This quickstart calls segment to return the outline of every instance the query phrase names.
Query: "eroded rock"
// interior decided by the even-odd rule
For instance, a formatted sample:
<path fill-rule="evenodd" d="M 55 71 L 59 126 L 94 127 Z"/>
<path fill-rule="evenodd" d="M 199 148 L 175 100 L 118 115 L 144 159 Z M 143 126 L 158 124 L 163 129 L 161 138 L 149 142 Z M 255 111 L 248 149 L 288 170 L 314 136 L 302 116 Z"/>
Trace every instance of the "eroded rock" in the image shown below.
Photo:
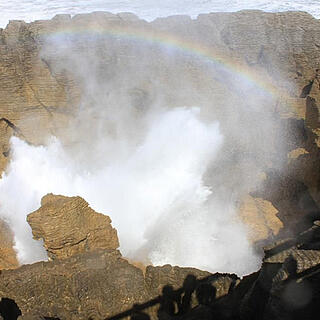
<path fill-rule="evenodd" d="M 91 209 L 86 201 L 80 197 L 68 197 L 49 194 L 42 198 L 40 209 L 28 215 L 27 220 L 31 227 L 35 239 L 43 239 L 48 255 L 51 259 L 60 258 L 66 258 L 73 255 L 97 249 L 118 249 L 119 243 L 116 230 L 111 225 L 111 220 L 108 216 L 98 213 Z"/>
<path fill-rule="evenodd" d="M 277 216 L 278 211 L 272 204 L 272 203 L 261 198 L 255 198 L 251 196 L 247 196 L 244 200 L 240 208 L 239 214 L 242 221 L 247 225 L 249 229 L 248 233 L 251 241 L 255 242 L 274 238 L 279 232 L 283 226 L 283 224 Z"/>
<path fill-rule="evenodd" d="M 134 303 L 146 301 L 148 297 L 145 287 L 143 274 L 141 270 L 129 264 L 126 260 L 122 259 L 120 253 L 115 250 L 98 250 L 94 252 L 88 252 L 61 260 L 57 260 L 50 262 L 41 262 L 23 266 L 18 269 L 10 271 L 2 271 L 0 278 L 0 296 L 12 298 L 21 310 L 23 315 L 32 314 L 36 316 L 57 317 L 61 319 L 87 319 L 91 317 L 95 319 L 101 319 L 105 317 L 127 309 Z"/>
<path fill-rule="evenodd" d="M 10 269 L 17 268 L 19 265 L 16 254 L 15 250 L 13 248 L 14 244 L 14 240 L 12 232 L 7 224 L 2 220 L 0 220 L 0 270 L 5 269 Z"/>

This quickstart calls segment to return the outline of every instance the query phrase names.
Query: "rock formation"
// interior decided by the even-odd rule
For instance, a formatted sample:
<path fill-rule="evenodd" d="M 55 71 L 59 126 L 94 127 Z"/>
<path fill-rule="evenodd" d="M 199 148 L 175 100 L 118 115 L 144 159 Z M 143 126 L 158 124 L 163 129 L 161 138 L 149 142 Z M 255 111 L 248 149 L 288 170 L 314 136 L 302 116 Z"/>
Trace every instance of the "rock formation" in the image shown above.
<path fill-rule="evenodd" d="M 264 262 L 257 279 L 242 301 L 241 312 L 243 319 L 316 319 L 317 310 L 317 306 L 320 300 L 319 290 L 320 252 L 319 240 L 320 232 L 320 225 L 319 221 L 315 221 L 313 226 L 309 229 L 299 234 L 297 237 L 281 241 L 265 249 L 265 255 Z M 260 302 L 257 309 L 257 301 Z"/>
<path fill-rule="evenodd" d="M 14 244 L 14 240 L 13 235 L 8 225 L 4 222 L 0 220 L 0 265 L 1 269 L 8 269 L 15 268 L 19 266 L 17 259 L 15 250 L 13 248 Z"/>
<path fill-rule="evenodd" d="M 282 117 L 286 133 L 292 142 L 285 150 L 281 150 L 284 158 L 290 153 L 289 176 L 302 183 L 308 190 L 313 200 L 319 206 L 319 142 L 319 108 L 320 92 L 316 70 L 320 66 L 319 49 L 319 21 L 308 14 L 303 12 L 267 13 L 256 11 L 245 11 L 236 13 L 216 13 L 200 15 L 196 20 L 178 16 L 158 19 L 148 23 L 132 15 L 101 13 L 77 15 L 72 18 L 66 15 L 58 16 L 49 21 L 38 21 L 31 23 L 20 21 L 11 21 L 5 29 L 0 29 L 0 171 L 4 170 L 10 156 L 10 136 L 16 135 L 33 144 L 45 143 L 49 135 L 56 135 L 64 145 L 76 145 L 77 141 L 72 140 L 72 134 L 66 133 L 66 128 L 78 109 L 78 105 L 86 91 L 74 67 L 66 65 L 59 69 L 56 46 L 47 47 L 47 38 L 67 32 L 71 34 L 82 30 L 126 34 L 137 34 L 144 38 L 162 38 L 169 34 L 183 43 L 195 43 L 200 47 L 207 47 L 214 52 L 218 60 L 221 55 L 236 64 L 250 70 L 278 92 L 276 100 L 271 108 Z M 185 67 L 174 64 L 176 69 L 169 70 L 166 66 L 167 61 L 155 48 L 145 45 L 146 52 L 157 61 L 156 73 L 159 81 L 173 88 L 185 78 L 199 89 L 198 100 L 202 96 L 218 102 L 225 98 L 234 96 L 233 88 L 224 83 L 225 79 L 208 79 L 189 62 Z M 120 67 L 118 58 L 125 69 L 130 63 L 130 54 L 140 56 L 128 45 L 115 44 L 110 39 L 100 44 L 96 51 L 91 48 L 94 54 L 101 59 L 101 71 L 98 75 L 102 81 L 114 75 L 114 69 Z M 152 97 L 152 90 L 146 85 L 140 84 L 136 87 L 129 89 L 133 105 L 145 106 Z M 292 216 L 300 214 L 290 206 L 284 206 L 284 200 L 279 205 L 273 195 L 260 197 L 269 201 L 279 212 L 278 217 L 286 225 L 291 218 L 285 219 L 285 212 L 292 212 Z M 178 105 L 196 105 L 201 102 L 195 100 L 187 94 Z M 283 133 L 279 134 L 270 132 L 276 142 Z M 81 41 L 74 49 L 76 54 L 81 50 Z M 233 103 L 242 103 L 237 95 Z M 255 158 L 246 160 L 254 166 Z M 289 188 L 287 184 L 285 193 L 290 194 Z M 173 97 L 167 97 L 168 105 Z M 307 150 L 299 154 L 295 150 Z M 275 148 L 274 153 L 279 153 L 280 149 Z M 294 153 L 297 157 L 292 160 Z"/>
<path fill-rule="evenodd" d="M 257 70 L 265 80 L 269 80 L 284 90 L 285 96 L 277 102 L 277 111 L 287 117 L 304 118 L 306 98 L 308 102 L 308 114 L 316 114 L 318 109 L 319 89 L 316 82 L 308 92 L 309 99 L 304 95 L 300 98 L 302 90 L 314 77 L 319 64 L 319 22 L 307 13 L 279 13 L 275 14 L 252 11 L 236 13 L 216 13 L 201 15 L 195 20 L 180 17 L 162 18 L 150 23 L 130 17 L 105 13 L 78 15 L 72 18 L 68 16 L 59 16 L 49 21 L 39 21 L 28 24 L 21 21 L 11 21 L 5 29 L 0 29 L 0 67 L 1 73 L 0 84 L 0 117 L 8 121 L 1 121 L 1 161 L 3 170 L 8 159 L 9 151 L 8 140 L 12 134 L 21 134 L 32 143 L 44 143 L 49 134 L 60 136 L 68 121 L 72 116 L 81 97 L 81 84 L 74 79 L 74 75 L 54 69 L 54 58 L 49 53 L 47 59 L 41 53 L 46 35 L 55 34 L 67 30 L 71 33 L 85 28 L 94 30 L 98 27 L 105 30 L 118 28 L 125 32 L 129 30 L 148 34 L 169 33 L 185 41 L 196 41 L 200 45 L 209 46 L 239 63 L 244 62 L 253 70 Z M 233 89 L 219 86 L 220 94 L 227 94 Z M 105 49 L 105 59 L 110 59 L 111 63 L 115 58 Z M 126 56 L 121 47 L 115 49 L 119 56 Z M 286 82 L 295 84 L 296 88 L 285 88 Z M 281 47 L 274 44 L 282 43 Z M 199 78 L 204 87 L 203 79 Z M 187 22 L 188 30 L 184 27 Z M 8 122 L 14 125 L 8 126 Z"/>
<path fill-rule="evenodd" d="M 43 144 L 50 135 L 55 135 L 66 145 L 75 145 L 72 134 L 66 134 L 67 124 L 73 119 L 85 90 L 74 69 L 56 68 L 55 46 L 44 53 L 46 35 L 83 30 L 107 32 L 113 30 L 115 34 L 136 33 L 153 39 L 168 34 L 178 38 L 184 43 L 196 41 L 199 47 L 208 46 L 219 55 L 227 56 L 232 61 L 258 75 L 279 92 L 271 107 L 279 121 L 279 132 L 273 132 L 275 144 L 274 153 L 289 163 L 284 171 L 273 167 L 272 158 L 265 165 L 266 169 L 263 190 L 243 197 L 240 204 L 243 220 L 252 226 L 252 241 L 279 241 L 265 249 L 265 258 L 261 270 L 240 280 L 234 275 L 212 274 L 194 269 L 168 266 L 158 267 L 147 266 L 145 273 L 126 261 L 117 250 L 118 239 L 108 217 L 93 211 L 82 198 L 49 195 L 44 197 L 41 208 L 27 217 L 35 238 L 43 240 L 51 261 L 22 266 L 14 270 L 2 270 L 17 267 L 12 235 L 4 223 L 0 223 L 0 296 L 4 303 L 11 298 L 21 310 L 23 319 L 39 319 L 44 316 L 62 319 L 102 319 L 118 314 L 131 315 L 133 304 L 140 304 L 134 308 L 147 313 L 155 320 L 164 285 L 172 285 L 175 294 L 187 295 L 183 284 L 188 275 L 194 275 L 198 280 L 196 286 L 216 291 L 216 298 L 199 305 L 193 293 L 189 311 L 184 315 L 184 319 L 199 319 L 204 312 L 219 319 L 298 319 L 312 317 L 319 303 L 319 222 L 320 192 L 320 92 L 319 81 L 320 55 L 320 21 L 305 13 L 267 13 L 255 11 L 234 13 L 216 13 L 201 15 L 195 20 L 180 16 L 157 19 L 150 24 L 131 15 L 100 13 L 74 16 L 58 16 L 49 21 L 38 21 L 28 24 L 21 21 L 11 21 L 6 28 L 0 31 L 0 171 L 4 170 L 11 156 L 9 138 L 15 135 L 31 144 Z M 190 63 L 171 71 L 163 67 L 163 56 L 151 47 L 145 46 L 158 62 L 157 69 L 160 81 L 174 88 L 180 81 L 177 70 L 198 87 L 200 97 L 205 95 L 218 102 L 228 97 L 235 103 L 242 103 L 223 79 L 213 79 L 214 86 L 208 85 L 208 78 Z M 111 77 L 114 64 L 127 66 L 130 57 L 130 47 L 119 42 L 120 46 L 101 45 L 97 53 L 104 63 L 100 77 Z M 129 91 L 133 105 L 144 107 L 153 96 L 147 84 L 143 83 Z M 187 94 L 181 98 L 181 105 L 193 105 L 197 103 Z M 285 147 L 280 149 L 276 142 L 281 139 L 280 128 L 285 134 Z M 169 106 L 172 97 L 167 97 Z M 75 50 L 81 50 L 81 43 Z M 219 115 L 223 119 L 223 109 Z"/>
<path fill-rule="evenodd" d="M 226 295 L 232 283 L 238 279 L 235 275 L 212 275 L 207 272 L 191 268 L 173 267 L 169 265 L 158 267 L 147 266 L 145 273 L 123 258 L 117 249 L 118 241 L 115 229 L 111 227 L 109 218 L 105 215 L 94 212 L 81 197 L 65 197 L 50 194 L 42 198 L 42 207 L 28 216 L 28 221 L 36 238 L 42 238 L 49 256 L 53 261 L 36 263 L 31 265 L 26 265 L 14 270 L 3 270 L 0 275 L 0 297 L 14 300 L 22 312 L 22 319 L 48 317 L 56 317 L 60 319 L 103 319 L 129 309 L 135 304 L 158 298 L 164 285 L 171 285 L 176 290 L 180 288 L 188 275 L 192 275 L 199 279 L 208 278 L 210 282 L 216 289 L 218 297 Z M 152 303 L 148 311 L 154 319 L 159 305 L 152 308 Z"/>
<path fill-rule="evenodd" d="M 82 253 L 88 251 L 93 251 L 97 249 L 118 249 L 119 243 L 116 230 L 111 225 L 111 221 L 108 216 L 98 213 L 91 209 L 86 201 L 79 197 L 71 197 L 57 196 L 50 194 L 42 198 L 40 209 L 28 215 L 27 220 L 31 227 L 35 240 L 43 239 L 49 258 L 54 259 L 66 258 L 78 253 Z"/>
<path fill-rule="evenodd" d="M 299 319 L 304 316 L 314 320 L 319 301 L 320 241 L 320 221 L 315 221 L 312 227 L 295 236 L 278 242 L 265 248 L 265 257 L 261 270 L 240 280 L 236 275 L 222 274 L 212 274 L 192 268 L 173 267 L 169 265 L 159 267 L 147 266 L 145 273 L 122 258 L 119 250 L 94 247 L 78 247 L 75 251 L 70 250 L 70 242 L 65 242 L 57 252 L 54 261 L 42 262 L 23 266 L 14 270 L 2 270 L 0 274 L 0 295 L 3 305 L 10 303 L 11 307 L 0 310 L 3 316 L 7 316 L 7 312 L 23 313 L 19 319 L 41 319 L 45 318 L 70 319 L 121 319 L 134 314 L 148 314 L 151 319 L 156 319 L 163 301 L 170 298 L 177 306 L 182 319 L 210 319 L 214 317 L 220 319 Z M 65 233 L 70 234 L 83 223 L 83 219 L 71 219 L 78 215 L 101 216 L 89 208 L 84 200 L 78 197 L 67 197 L 48 195 L 42 200 L 42 207 L 30 215 L 34 233 L 40 232 L 37 216 L 48 215 L 55 218 L 56 225 L 61 225 Z M 94 228 L 91 224 L 90 231 L 94 240 L 101 234 L 101 224 Z M 48 250 L 50 241 L 50 233 L 46 233 L 43 239 Z M 73 221 L 73 225 L 66 224 L 67 216 Z M 111 228 L 109 221 L 105 226 L 106 231 Z M 55 241 L 60 238 L 51 233 Z M 87 213 L 79 212 L 79 207 Z M 62 254 L 68 251 L 68 257 Z M 104 221 L 108 221 L 106 215 Z"/>
<path fill-rule="evenodd" d="M 255 242 L 273 238 L 278 235 L 283 226 L 283 224 L 279 218 L 277 217 L 278 211 L 270 202 L 260 198 L 255 198 L 249 195 L 243 202 L 240 211 L 240 217 L 243 222 L 248 226 L 249 226 L 250 234 L 249 234 L 251 241 Z"/>

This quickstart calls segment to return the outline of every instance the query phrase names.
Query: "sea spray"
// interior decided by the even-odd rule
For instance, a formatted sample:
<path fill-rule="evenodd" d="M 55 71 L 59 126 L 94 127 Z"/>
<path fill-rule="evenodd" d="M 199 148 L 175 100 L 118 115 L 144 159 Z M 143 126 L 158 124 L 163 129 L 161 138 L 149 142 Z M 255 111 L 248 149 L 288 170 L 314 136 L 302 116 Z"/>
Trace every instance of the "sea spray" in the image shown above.
<path fill-rule="evenodd" d="M 141 142 L 117 159 L 105 154 L 105 166 L 96 169 L 93 161 L 90 166 L 80 167 L 76 164 L 76 159 L 69 156 L 59 141 L 53 137 L 47 146 L 31 146 L 15 137 L 11 138 L 12 160 L 6 173 L 0 183 L 1 216 L 5 218 L 14 232 L 19 261 L 23 263 L 30 263 L 45 258 L 36 241 L 32 240 L 31 232 L 26 223 L 26 215 L 39 207 L 41 197 L 50 192 L 57 194 L 72 195 L 79 195 L 86 199 L 94 210 L 108 214 L 112 219 L 120 237 L 120 249 L 126 257 L 156 264 L 168 263 L 205 268 L 212 271 L 232 271 L 241 274 L 248 272 L 248 259 L 252 260 L 249 267 L 254 270 L 259 264 L 259 258 L 254 256 L 246 237 L 245 228 L 238 222 L 231 222 L 235 212 L 231 207 L 225 208 L 218 200 L 208 203 L 208 197 L 214 197 L 214 191 L 204 184 L 203 177 L 208 167 L 216 158 L 223 142 L 218 123 L 204 123 L 198 118 L 199 108 L 174 108 L 157 114 L 145 129 L 144 137 Z M 120 148 L 124 141 L 115 137 L 112 144 L 115 149 Z M 246 261 L 246 267 L 241 266 L 241 260 Z"/>
<path fill-rule="evenodd" d="M 34 146 L 12 137 L 10 163 L 0 183 L 0 204 L 1 216 L 8 221 L 15 234 L 16 246 L 21 264 L 44 259 L 44 250 L 32 240 L 31 230 L 25 221 L 26 215 L 40 206 L 41 197 L 50 192 L 70 196 L 81 195 L 94 210 L 109 215 L 118 231 L 123 256 L 146 263 L 161 264 L 170 263 L 216 271 L 246 274 L 258 269 L 262 260 L 247 239 L 248 228 L 238 218 L 239 207 L 245 196 L 259 188 L 262 173 L 270 167 L 281 169 L 284 159 L 278 156 L 283 140 L 273 108 L 275 101 L 270 93 L 235 71 L 216 64 L 200 55 L 190 53 L 180 48 L 132 38 L 92 33 L 57 33 L 43 36 L 40 57 L 50 68 L 50 73 L 67 88 L 71 103 L 64 106 L 66 114 L 72 114 L 66 126 L 58 123 L 60 115 L 53 112 L 53 120 L 59 128 L 52 137 L 41 146 Z M 35 120 L 24 117 L 19 122 L 25 126 Z M 75 101 L 71 100 L 76 96 L 80 98 Z"/>

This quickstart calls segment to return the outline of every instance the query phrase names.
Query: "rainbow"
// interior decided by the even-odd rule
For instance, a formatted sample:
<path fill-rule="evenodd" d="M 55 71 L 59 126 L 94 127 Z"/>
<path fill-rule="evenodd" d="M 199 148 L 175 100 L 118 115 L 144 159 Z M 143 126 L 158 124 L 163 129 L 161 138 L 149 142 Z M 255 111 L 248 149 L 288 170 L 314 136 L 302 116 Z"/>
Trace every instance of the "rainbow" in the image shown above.
<path fill-rule="evenodd" d="M 234 74 L 238 76 L 240 80 L 243 79 L 253 86 L 260 89 L 266 94 L 279 101 L 284 99 L 284 97 L 288 97 L 288 93 L 274 84 L 271 78 L 264 72 L 259 72 L 245 63 L 229 56 L 224 52 L 220 52 L 216 49 L 205 45 L 201 43 L 182 38 L 167 32 L 163 32 L 149 28 L 138 28 L 136 27 L 130 28 L 130 24 L 125 27 L 118 25 L 111 25 L 107 27 L 97 24 L 91 25 L 84 27 L 73 27 L 40 32 L 40 37 L 78 36 L 94 37 L 101 36 L 107 36 L 134 41 L 141 41 L 162 46 L 176 50 L 180 50 L 186 54 L 194 56 Z"/>

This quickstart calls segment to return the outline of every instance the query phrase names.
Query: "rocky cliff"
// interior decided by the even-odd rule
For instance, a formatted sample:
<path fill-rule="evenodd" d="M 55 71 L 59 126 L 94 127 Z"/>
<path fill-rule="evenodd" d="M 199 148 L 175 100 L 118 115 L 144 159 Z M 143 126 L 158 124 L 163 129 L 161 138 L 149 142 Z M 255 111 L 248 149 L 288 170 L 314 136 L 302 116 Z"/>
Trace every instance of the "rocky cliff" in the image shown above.
<path fill-rule="evenodd" d="M 19 264 L 16 257 L 16 253 L 14 249 L 13 250 L 14 242 L 14 238 L 12 233 L 8 225 L 3 221 L 1 221 L 0 224 L 0 263 L 1 267 L 5 269 L 8 268 L 15 268 L 19 266 Z"/>
<path fill-rule="evenodd" d="M 173 267 L 169 265 L 158 267 L 147 266 L 145 272 L 131 264 L 123 258 L 117 249 L 118 243 L 116 232 L 110 225 L 110 219 L 106 216 L 94 212 L 81 197 L 64 197 L 50 194 L 43 198 L 41 208 L 27 217 L 36 238 L 42 238 L 49 256 L 53 261 L 41 262 L 30 265 L 25 265 L 15 270 L 2 270 L 0 277 L 0 297 L 14 300 L 21 310 L 23 319 L 41 319 L 45 317 L 56 317 L 60 319 L 102 319 L 129 310 L 135 304 L 142 304 L 147 301 L 155 299 L 155 303 L 151 303 L 147 312 L 155 319 L 158 306 L 158 299 L 164 285 L 170 285 L 175 290 L 181 288 L 186 277 L 191 275 L 199 279 L 206 278 L 216 288 L 217 298 L 226 295 L 232 283 L 239 279 L 234 275 L 218 275 L 212 276 L 207 272 L 191 268 Z"/>
<path fill-rule="evenodd" d="M 0 312 L 5 319 L 21 319 L 121 319 L 129 316 L 133 319 L 165 319 L 176 314 L 182 319 L 210 319 L 214 317 L 220 319 L 298 319 L 305 316 L 309 319 L 316 319 L 317 307 L 319 302 L 320 234 L 320 221 L 315 221 L 312 227 L 291 238 L 285 239 L 265 248 L 265 256 L 261 270 L 242 279 L 230 274 L 212 274 L 192 268 L 173 267 L 169 265 L 158 267 L 148 266 L 144 272 L 124 259 L 116 248 L 112 249 L 99 248 L 99 240 L 97 246 L 91 245 L 90 249 L 68 241 L 63 243 L 59 242 L 60 250 L 53 261 L 43 262 L 23 266 L 14 270 L 2 270 L 0 276 Z M 50 254 L 50 244 L 55 243 L 59 237 L 54 233 L 40 233 L 37 219 L 47 214 L 63 229 L 66 235 L 75 235 L 82 232 L 82 220 L 73 218 L 78 215 L 94 220 L 97 214 L 88 208 L 84 200 L 78 197 L 69 198 L 59 196 L 49 195 L 43 198 L 43 206 L 28 217 L 34 227 L 33 233 L 44 237 L 44 244 Z M 89 229 L 94 240 L 98 237 L 101 231 L 101 223 Z M 62 204 L 69 208 L 69 215 L 61 216 Z M 110 228 L 108 217 L 103 218 L 107 222 L 106 229 Z M 117 246 L 116 236 L 112 246 Z M 86 205 L 69 205 L 74 203 Z M 67 252 L 68 256 L 61 254 Z"/>
<path fill-rule="evenodd" d="M 157 98 L 165 100 L 167 105 L 207 105 L 206 115 L 210 118 L 212 106 L 206 101 L 214 101 L 216 110 L 220 100 L 224 108 L 215 114 L 221 122 L 226 121 L 232 124 L 234 114 L 228 115 L 227 103 L 241 105 L 247 102 L 248 96 L 241 97 L 228 77 L 219 75 L 209 78 L 195 62 L 187 60 L 180 64 L 169 60 L 157 46 L 158 42 L 172 42 L 177 47 L 186 47 L 188 51 L 211 52 L 213 59 L 224 64 L 233 64 L 232 68 L 248 72 L 255 82 L 262 83 L 273 95 L 273 99 L 267 101 L 260 108 L 272 110 L 281 120 L 278 133 L 273 129 L 267 134 L 272 136 L 273 150 L 268 147 L 268 158 L 260 170 L 273 169 L 271 153 L 288 160 L 289 167 L 286 173 L 281 172 L 281 176 L 288 175 L 307 189 L 316 205 L 320 205 L 319 194 L 319 102 L 320 96 L 318 67 L 320 63 L 319 52 L 319 21 L 305 13 L 265 13 L 257 11 L 246 11 L 237 13 L 216 13 L 201 15 L 195 20 L 185 17 L 162 18 L 148 23 L 130 14 L 117 14 L 101 13 L 78 15 L 72 18 L 68 16 L 58 16 L 49 21 L 38 21 L 28 24 L 21 21 L 11 21 L 5 29 L 0 29 L 0 90 L 1 170 L 4 170 L 10 158 L 9 137 L 16 135 L 33 144 L 45 143 L 50 135 L 56 135 L 64 145 L 76 146 L 78 141 L 74 138 L 77 124 L 73 122 L 73 132 L 68 125 L 78 112 L 80 101 L 83 107 L 94 103 L 93 94 L 107 98 L 112 94 L 101 91 L 88 93 L 88 80 L 66 56 L 77 56 L 80 52 L 88 62 L 94 58 L 99 61 L 91 64 L 96 73 L 97 83 L 107 84 L 109 80 L 121 81 L 122 93 L 130 96 L 129 104 L 145 108 Z M 163 93 L 182 84 L 195 86 L 199 92 L 195 97 L 186 90 L 175 97 L 170 94 L 155 98 L 154 90 L 161 84 Z M 156 79 L 142 80 L 133 85 L 133 79 L 116 79 L 117 73 L 126 73 L 127 68 L 133 69 L 136 76 L 144 67 Z M 157 61 L 156 68 L 150 64 L 144 65 L 130 38 L 139 39 L 141 47 L 150 61 Z M 281 213 L 277 215 L 282 222 L 287 223 L 281 215 L 282 211 L 293 212 L 297 210 L 285 205 L 285 200 L 280 204 L 270 195 L 267 200 Z M 244 150 L 238 150 L 253 169 L 263 160 L 250 157 L 250 144 L 257 143 L 251 140 Z M 72 46 L 61 56 L 61 41 L 72 41 Z M 95 34 L 95 46 L 90 47 L 85 34 Z M 236 173 L 237 167 L 233 165 L 230 169 L 239 180 L 235 182 L 241 185 L 241 173 Z M 246 119 L 240 119 L 236 125 L 244 124 L 242 131 L 246 130 Z M 291 193 L 290 183 L 285 186 L 287 195 Z M 83 115 L 94 119 L 94 111 Z M 75 33 L 80 35 L 76 41 L 70 40 Z M 257 229 L 266 227 L 262 221 Z M 279 144 L 279 140 L 284 140 L 285 146 Z M 241 195 L 241 201 L 245 201 L 246 195 Z M 90 158 L 90 152 L 83 157 Z M 107 35 L 98 39 L 98 35 Z M 82 139 L 88 138 L 83 134 Z"/>
<path fill-rule="evenodd" d="M 89 95 L 78 70 L 68 61 L 61 61 L 55 42 L 48 43 L 48 36 L 59 37 L 76 33 L 112 34 L 113 38 L 100 43 L 93 54 L 103 62 L 97 66 L 100 83 L 114 78 L 118 68 L 130 68 L 142 53 L 133 50 L 125 35 L 139 37 L 153 61 L 158 61 L 156 71 L 159 83 L 176 89 L 180 83 L 191 83 L 199 89 L 198 101 L 201 97 L 217 102 L 230 98 L 231 105 L 244 103 L 225 77 L 209 78 L 196 64 L 188 61 L 182 65 L 165 57 L 151 38 L 162 42 L 170 36 L 184 46 L 193 43 L 214 51 L 216 60 L 226 57 L 241 69 L 249 70 L 256 81 L 266 83 L 275 96 L 263 106 L 273 110 L 280 130 L 271 132 L 274 143 L 273 153 L 287 162 L 286 170 L 277 170 L 272 156 L 265 162 L 262 177 L 264 188 L 252 194 L 241 194 L 239 205 L 242 218 L 252 228 L 251 238 L 258 246 L 278 240 L 276 244 L 266 248 L 264 262 L 260 271 L 241 280 L 233 275 L 214 275 L 194 269 L 167 266 L 146 268 L 145 273 L 125 260 L 117 250 L 118 238 L 107 217 L 93 211 L 83 199 L 48 195 L 43 200 L 42 207 L 28 217 L 35 238 L 43 240 L 51 261 L 22 266 L 14 270 L 2 270 L 0 277 L 0 297 L 15 300 L 21 310 L 23 319 L 34 319 L 46 317 L 65 319 L 103 319 L 124 312 L 124 316 L 144 311 L 155 319 L 160 302 L 167 300 L 160 296 L 164 285 L 171 285 L 181 296 L 187 296 L 184 281 L 190 273 L 199 279 L 192 291 L 193 301 L 184 315 L 185 319 L 199 319 L 201 313 L 223 319 L 297 319 L 306 314 L 311 318 L 319 301 L 319 270 L 318 223 L 320 200 L 320 74 L 320 21 L 305 13 L 266 13 L 255 11 L 234 13 L 217 13 L 201 15 L 195 20 L 179 16 L 160 19 L 148 23 L 129 14 L 97 13 L 72 17 L 58 16 L 49 21 L 38 21 L 28 24 L 21 21 L 11 21 L 6 28 L 0 30 L 0 170 L 4 170 L 11 156 L 9 138 L 14 135 L 34 145 L 44 144 L 51 135 L 57 136 L 64 145 L 73 146 L 77 144 L 72 131 L 66 129 L 80 110 L 79 103 L 94 104 L 94 98 Z M 131 88 L 130 77 L 126 83 L 116 83 L 127 91 L 131 104 L 146 108 L 154 98 L 152 78 Z M 13 249 L 13 237 L 4 222 L 0 224 L 1 269 L 16 268 L 18 264 Z M 194 105 L 199 102 L 185 90 L 185 96 L 173 97 L 169 96 L 161 97 L 168 104 Z M 73 48 L 74 52 L 87 52 L 82 37 Z M 195 298 L 196 287 L 209 292 L 205 298 Z M 248 161 L 253 168 L 260 159 L 252 159 L 248 151 Z M 221 109 L 218 117 L 223 122 L 227 110 Z M 140 64 L 135 73 L 143 72 Z M 217 299 L 213 300 L 212 294 L 215 290 Z M 276 144 L 283 139 L 281 148 Z M 230 166 L 231 173 L 238 169 Z M 89 116 L 96 118 L 94 111 Z M 90 60 L 90 51 L 86 57 Z M 210 105 L 206 112 L 210 114 Z"/>

